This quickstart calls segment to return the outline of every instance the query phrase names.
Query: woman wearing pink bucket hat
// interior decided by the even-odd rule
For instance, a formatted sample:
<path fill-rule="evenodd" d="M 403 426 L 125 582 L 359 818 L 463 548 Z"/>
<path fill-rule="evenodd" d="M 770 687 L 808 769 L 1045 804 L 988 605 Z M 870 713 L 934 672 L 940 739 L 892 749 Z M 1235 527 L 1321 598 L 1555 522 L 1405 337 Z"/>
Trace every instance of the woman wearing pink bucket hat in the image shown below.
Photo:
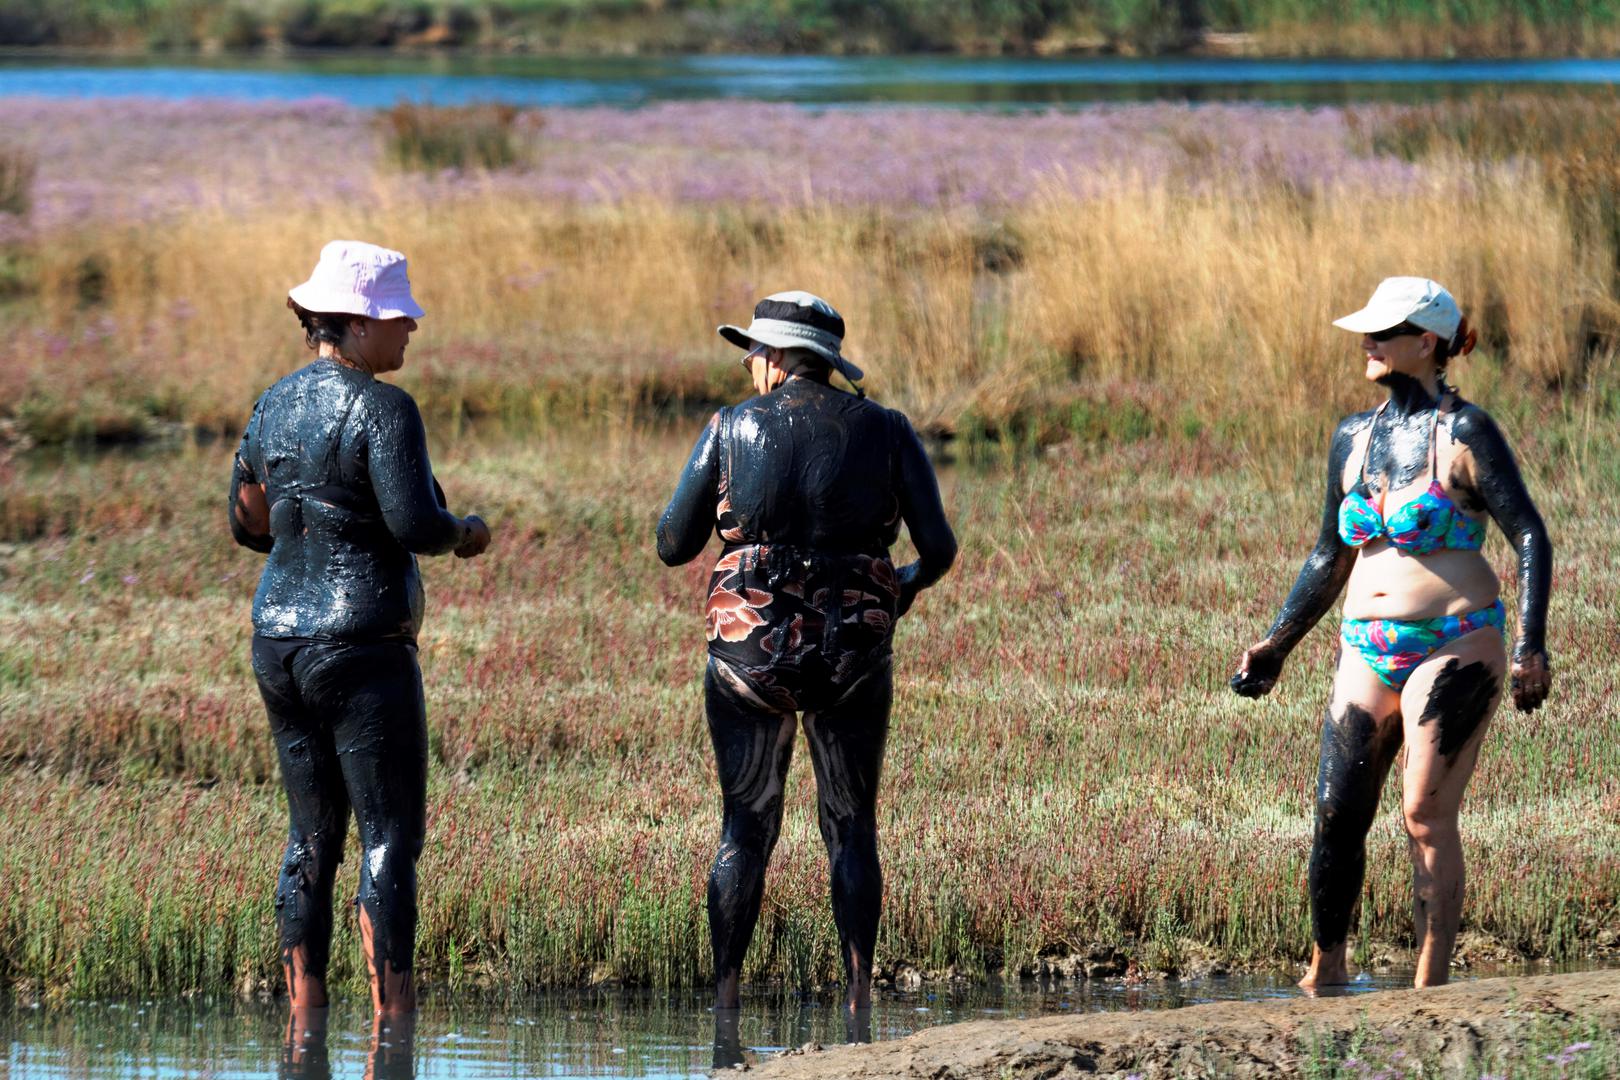
<path fill-rule="evenodd" d="M 1450 361 L 1471 351 L 1475 339 L 1450 292 L 1426 277 L 1384 279 L 1363 308 L 1334 322 L 1359 336 L 1366 377 L 1388 393 L 1382 406 L 1342 419 L 1331 443 L 1326 500 L 1319 537 L 1270 631 L 1244 653 L 1231 687 L 1252 698 L 1270 692 L 1289 653 L 1344 592 L 1343 617 L 1333 690 L 1322 731 L 1309 885 L 1315 949 L 1301 986 L 1308 989 L 1348 982 L 1347 937 L 1363 882 L 1366 836 L 1376 814 L 1385 779 L 1403 745 L 1402 808 L 1413 874 L 1418 987 L 1446 982 L 1463 900 L 1464 866 L 1458 819 L 1460 804 L 1506 681 L 1517 709 L 1530 712 L 1544 702 L 1552 678 L 1544 637 L 1551 578 L 1551 544 L 1506 440 L 1484 409 L 1464 400 L 1446 381 Z M 1518 566 L 1518 629 L 1510 660 L 1504 645 L 1505 615 L 1498 576 L 1481 550 L 1493 520 L 1514 548 Z"/>
<path fill-rule="evenodd" d="M 236 542 L 268 556 L 253 604 L 253 669 L 266 706 L 288 797 L 290 829 L 275 899 L 288 992 L 295 1013 L 327 1004 L 325 978 L 332 927 L 332 896 L 351 806 L 364 850 L 360 868 L 359 917 L 376 1012 L 408 1013 L 416 1007 L 412 965 L 416 916 L 416 863 L 424 840 L 427 749 L 425 709 L 416 649 L 424 598 L 415 556 L 451 553 L 470 559 L 486 550 L 491 536 L 482 519 L 449 514 L 429 462 L 422 419 L 410 395 L 375 376 L 402 368 L 408 339 L 423 311 L 411 295 L 404 255 L 356 240 L 327 243 L 309 280 L 291 290 L 288 301 L 318 357 L 261 394 L 236 453 L 230 486 L 229 521 Z"/>

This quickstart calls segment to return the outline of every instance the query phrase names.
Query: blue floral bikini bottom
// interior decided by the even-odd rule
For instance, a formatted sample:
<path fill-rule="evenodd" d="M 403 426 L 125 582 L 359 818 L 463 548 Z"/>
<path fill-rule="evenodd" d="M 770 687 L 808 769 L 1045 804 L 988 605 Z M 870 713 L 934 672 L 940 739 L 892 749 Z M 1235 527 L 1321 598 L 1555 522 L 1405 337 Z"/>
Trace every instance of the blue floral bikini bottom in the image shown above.
<path fill-rule="evenodd" d="M 1473 631 L 1487 627 L 1503 628 L 1506 610 L 1500 599 L 1493 604 L 1471 613 L 1422 620 L 1372 619 L 1344 619 L 1341 628 L 1341 637 L 1344 644 L 1357 650 L 1383 683 L 1397 690 L 1402 688 L 1416 667 L 1443 646 Z"/>

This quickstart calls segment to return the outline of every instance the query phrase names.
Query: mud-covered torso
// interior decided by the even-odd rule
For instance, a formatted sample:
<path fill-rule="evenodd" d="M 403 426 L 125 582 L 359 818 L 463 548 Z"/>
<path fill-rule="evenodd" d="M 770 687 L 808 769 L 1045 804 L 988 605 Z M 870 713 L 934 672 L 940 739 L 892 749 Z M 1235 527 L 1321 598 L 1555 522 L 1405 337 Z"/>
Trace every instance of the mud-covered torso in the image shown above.
<path fill-rule="evenodd" d="M 1415 527 L 1427 527 L 1426 516 L 1403 511 L 1409 506 L 1419 509 L 1433 501 L 1438 521 L 1457 537 L 1481 535 L 1488 517 L 1480 493 L 1476 490 L 1465 458 L 1469 449 L 1454 436 L 1456 399 L 1442 400 L 1437 417 L 1431 409 L 1406 416 L 1370 414 L 1354 438 L 1343 478 L 1344 492 L 1362 496 L 1391 523 L 1410 517 Z M 1360 547 L 1346 590 L 1343 612 L 1347 618 L 1419 620 L 1476 611 L 1495 603 L 1501 591 L 1497 576 L 1480 550 L 1436 539 L 1434 543 L 1403 547 L 1381 536 Z"/>
<path fill-rule="evenodd" d="M 893 474 L 894 421 L 888 409 L 809 379 L 793 379 L 776 390 L 721 412 L 719 421 L 720 485 L 715 528 L 725 543 L 786 543 L 824 553 L 884 555 L 899 534 L 900 514 Z"/>
<path fill-rule="evenodd" d="M 894 418 L 883 407 L 812 380 L 794 379 L 775 391 L 721 412 L 718 433 L 719 479 L 715 509 L 716 529 L 726 546 L 711 576 L 705 616 L 710 655 L 724 663 L 724 676 L 743 679 L 747 692 L 778 709 L 810 708 L 847 687 L 888 656 L 900 589 L 888 549 L 898 535 L 900 512 L 894 477 Z"/>
<path fill-rule="evenodd" d="M 273 544 L 253 603 L 254 632 L 267 637 L 341 641 L 414 640 L 422 621 L 423 591 L 415 557 L 392 535 L 385 521 L 369 465 L 372 440 L 396 427 L 418 422 L 412 405 L 409 416 L 396 416 L 410 400 L 399 389 L 377 382 L 366 373 L 320 359 L 279 381 L 260 397 L 238 457 L 265 486 Z"/>

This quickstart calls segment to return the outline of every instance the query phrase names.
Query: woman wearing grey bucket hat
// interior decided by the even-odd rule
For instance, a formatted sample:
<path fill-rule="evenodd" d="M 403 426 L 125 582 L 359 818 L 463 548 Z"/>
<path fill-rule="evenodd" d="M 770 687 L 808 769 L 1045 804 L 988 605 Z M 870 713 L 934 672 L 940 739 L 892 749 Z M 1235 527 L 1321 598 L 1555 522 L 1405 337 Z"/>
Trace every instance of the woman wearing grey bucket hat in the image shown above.
<path fill-rule="evenodd" d="M 1365 307 L 1334 324 L 1359 335 L 1367 378 L 1388 392 L 1383 405 L 1342 419 L 1331 443 L 1326 499 L 1319 538 L 1269 632 L 1244 653 L 1231 685 L 1238 694 L 1258 698 L 1274 687 L 1287 656 L 1344 591 L 1343 620 L 1332 695 L 1323 725 L 1309 882 L 1314 942 L 1312 962 L 1300 985 L 1308 989 L 1347 982 L 1346 939 L 1363 883 L 1366 840 L 1385 780 L 1403 744 L 1402 807 L 1413 873 L 1418 987 L 1445 983 L 1460 917 L 1465 870 L 1457 817 L 1506 676 L 1517 708 L 1527 712 L 1542 705 L 1551 682 L 1544 632 L 1551 577 L 1551 542 L 1503 435 L 1483 409 L 1464 400 L 1446 381 L 1449 362 L 1472 349 L 1475 337 L 1448 290 L 1427 278 L 1399 277 L 1383 280 Z M 1492 520 L 1513 546 L 1518 562 L 1518 632 L 1510 659 L 1504 644 L 1504 611 L 1497 574 L 1481 551 Z"/>
<path fill-rule="evenodd" d="M 327 1005 L 325 979 L 332 926 L 332 895 L 352 806 L 364 852 L 360 864 L 359 917 L 376 1012 L 408 1013 L 416 1006 L 412 964 L 416 916 L 416 867 L 425 828 L 427 733 L 416 642 L 424 603 L 415 555 L 479 556 L 491 540 L 480 518 L 450 515 L 428 459 L 423 422 L 409 394 L 375 376 L 402 368 L 408 339 L 423 312 L 412 296 L 402 254 L 353 240 L 326 244 L 311 279 L 291 290 L 288 299 L 317 358 L 266 390 L 254 407 L 232 466 L 228 517 L 236 542 L 268 556 L 254 600 L 252 663 L 269 718 L 288 798 L 290 828 L 275 899 L 285 973 L 294 1013 Z"/>
<path fill-rule="evenodd" d="M 709 650 L 704 699 L 723 797 L 722 837 L 707 891 L 719 1009 L 737 1006 L 739 973 L 762 905 L 765 869 L 781 825 L 784 783 L 800 714 L 812 757 L 822 831 L 831 865 L 832 894 L 851 1011 L 869 1007 L 873 953 L 882 898 L 875 805 L 891 700 L 891 638 L 895 622 L 953 563 L 957 549 L 926 454 L 905 415 L 832 386 L 835 371 L 854 385 L 863 372 L 841 354 L 844 321 L 826 301 L 805 292 L 784 292 L 760 300 L 749 327 L 721 326 L 719 334 L 741 349 L 758 396 L 716 413 L 702 432 L 657 531 L 658 553 L 672 567 L 699 557 L 714 532 L 725 545 L 710 578 L 706 613 Z M 919 554 L 918 561 L 896 569 L 888 552 L 904 522 Z"/>

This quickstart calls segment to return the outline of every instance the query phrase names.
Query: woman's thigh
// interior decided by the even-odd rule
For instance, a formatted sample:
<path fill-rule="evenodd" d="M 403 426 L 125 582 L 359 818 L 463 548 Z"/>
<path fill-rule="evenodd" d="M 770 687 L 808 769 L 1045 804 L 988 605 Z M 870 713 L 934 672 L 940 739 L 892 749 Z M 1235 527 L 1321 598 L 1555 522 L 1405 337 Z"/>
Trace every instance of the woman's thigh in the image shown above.
<path fill-rule="evenodd" d="M 1401 741 L 1401 700 L 1398 693 L 1382 681 L 1357 650 L 1341 643 L 1330 700 L 1323 724 L 1319 760 L 1318 801 L 1336 802 L 1347 797 L 1376 800 Z"/>
<path fill-rule="evenodd" d="M 887 658 L 857 684 L 834 706 L 805 714 L 803 723 L 812 756 L 823 825 L 873 817 L 887 737 L 892 696 L 892 665 Z"/>
<path fill-rule="evenodd" d="M 1462 636 L 1439 649 L 1416 668 L 1401 692 L 1407 754 L 1403 778 L 1404 801 L 1409 817 L 1420 810 L 1426 816 L 1456 814 L 1492 716 L 1501 698 L 1508 661 L 1501 630 L 1488 626 Z"/>
<path fill-rule="evenodd" d="M 423 689 L 414 647 L 400 643 L 322 646 L 302 674 L 306 698 L 319 705 L 328 718 L 363 843 L 369 845 L 391 839 L 403 841 L 414 856 L 420 849 L 424 832 L 428 743 Z"/>
<path fill-rule="evenodd" d="M 718 779 L 728 808 L 754 814 L 779 815 L 798 722 L 796 713 L 776 710 L 743 698 L 716 667 L 722 662 L 711 658 L 705 674 L 705 711 L 714 752 Z"/>

